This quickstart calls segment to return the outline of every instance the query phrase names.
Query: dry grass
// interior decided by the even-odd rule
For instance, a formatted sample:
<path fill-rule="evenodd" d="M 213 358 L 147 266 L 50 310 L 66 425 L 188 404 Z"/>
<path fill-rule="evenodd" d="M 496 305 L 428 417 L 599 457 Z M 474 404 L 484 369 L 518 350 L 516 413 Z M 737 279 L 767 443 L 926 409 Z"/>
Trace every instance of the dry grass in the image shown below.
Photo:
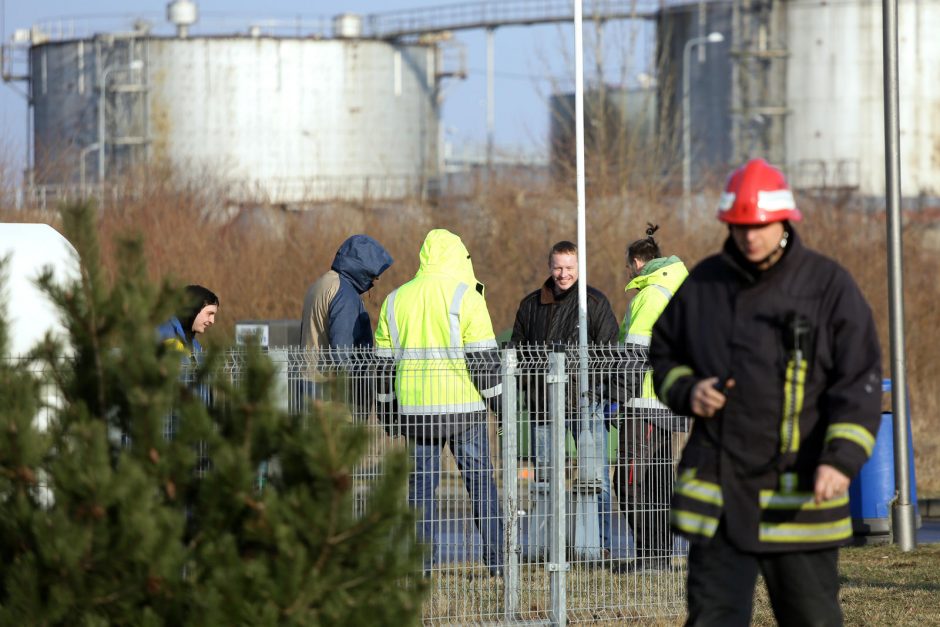
<path fill-rule="evenodd" d="M 846 625 L 940 625 L 940 587 L 936 575 L 940 562 L 940 545 L 926 545 L 909 554 L 901 553 L 894 545 L 843 549 L 840 554 L 841 602 Z M 586 625 L 601 622 L 609 624 L 670 626 L 683 624 L 685 620 L 684 596 L 675 586 L 676 573 L 660 576 L 613 575 L 598 570 L 579 572 L 576 566 L 569 576 L 567 591 L 569 625 Z M 467 566 L 459 572 L 433 577 L 425 607 L 425 617 L 448 622 L 464 620 L 469 622 L 478 618 L 497 620 L 502 614 L 503 587 L 500 581 L 484 577 L 482 567 Z M 527 620 L 547 620 L 550 615 L 549 576 L 543 567 L 524 566 L 520 618 Z M 758 581 L 752 624 L 757 626 L 776 625 L 763 582 Z"/>
<path fill-rule="evenodd" d="M 99 225 L 105 247 L 104 260 L 114 270 L 110 242 L 120 233 L 144 233 L 152 276 L 204 284 L 219 293 L 222 303 L 220 326 L 209 335 L 221 340 L 230 335 L 236 319 L 299 318 L 305 288 L 328 268 L 339 243 L 357 231 L 372 235 L 387 247 L 397 261 L 365 299 L 373 321 L 387 292 L 411 278 L 417 269 L 419 248 L 429 228 L 449 228 L 463 238 L 473 257 L 477 277 L 487 285 L 487 300 L 497 333 L 511 327 L 519 300 L 547 277 L 547 250 L 558 239 L 576 239 L 575 202 L 570 190 L 504 180 L 480 187 L 476 193 L 462 198 L 445 198 L 434 204 L 411 202 L 336 203 L 301 212 L 259 207 L 231 208 L 224 204 L 225 188 L 210 182 L 201 187 L 175 184 L 172 174 L 151 171 L 135 191 L 102 209 Z M 719 249 L 726 231 L 714 220 L 712 206 L 719 189 L 715 187 L 700 214 L 683 221 L 678 213 L 679 197 L 663 194 L 660 180 L 624 193 L 617 185 L 597 183 L 589 188 L 587 237 L 589 282 L 607 294 L 617 315 L 622 317 L 630 297 L 622 292 L 627 280 L 623 259 L 625 245 L 642 236 L 647 221 L 660 224 L 659 240 L 666 254 L 679 254 L 690 266 Z M 907 359 L 920 494 L 940 495 L 940 432 L 940 392 L 934 382 L 940 379 L 940 361 L 931 342 L 937 319 L 935 305 L 940 299 L 940 258 L 937 254 L 937 232 L 927 224 L 905 225 L 905 272 Z M 862 210 L 852 198 L 818 199 L 800 197 L 806 219 L 799 231 L 807 242 L 848 266 L 872 305 L 889 365 L 884 214 Z M 54 215 L 0 210 L 0 218 L 9 221 L 55 222 Z"/>
<path fill-rule="evenodd" d="M 660 573 L 628 574 L 613 574 L 604 569 L 572 564 L 566 576 L 566 604 L 568 608 L 568 622 L 573 625 L 605 623 L 616 624 L 666 625 L 674 623 L 675 617 L 684 611 L 684 573 L 680 571 Z M 430 579 L 430 590 L 424 605 L 425 621 L 455 624 L 483 621 L 497 621 L 505 616 L 503 580 L 486 577 L 484 566 L 457 565 L 458 570 L 449 570 Z M 518 612 L 514 616 L 515 620 L 534 621 L 548 621 L 551 615 L 550 575 L 544 564 L 523 564 L 520 569 L 521 579 Z"/>
<path fill-rule="evenodd" d="M 843 550 L 840 554 L 841 601 L 846 625 L 916 625 L 921 626 L 940 625 L 940 586 L 936 574 L 940 566 L 940 544 L 921 546 L 914 553 L 901 553 L 895 546 L 853 548 Z M 761 583 L 758 589 L 753 625 L 775 625 L 765 589 Z"/>

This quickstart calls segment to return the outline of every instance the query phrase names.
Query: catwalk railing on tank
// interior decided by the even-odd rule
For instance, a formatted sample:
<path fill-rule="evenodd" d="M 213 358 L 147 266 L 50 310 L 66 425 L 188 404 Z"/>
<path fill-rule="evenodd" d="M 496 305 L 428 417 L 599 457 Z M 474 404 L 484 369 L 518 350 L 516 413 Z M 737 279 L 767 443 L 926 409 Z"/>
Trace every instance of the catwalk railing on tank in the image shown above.
<path fill-rule="evenodd" d="M 573 3 L 567 0 L 498 0 L 500 1 L 455 3 L 435 6 L 385 12 L 365 16 L 364 25 L 366 34 L 375 38 L 392 39 L 435 32 L 553 23 L 567 23 L 573 21 Z M 662 5 L 658 0 L 589 0 L 584 3 L 583 11 L 585 18 L 597 20 L 644 19 L 655 18 Z"/>
<path fill-rule="evenodd" d="M 579 391 L 577 348 L 524 347 L 468 353 L 460 349 L 377 351 L 370 349 L 310 351 L 296 347 L 267 349 L 267 354 L 278 367 L 278 384 L 284 410 L 303 416 L 318 402 L 340 402 L 348 408 L 350 422 L 366 425 L 376 434 L 354 485 L 364 495 L 385 454 L 391 448 L 408 447 L 413 465 L 409 480 L 409 503 L 421 512 L 415 534 L 428 546 L 422 574 L 430 580 L 431 592 L 424 609 L 428 623 L 508 622 L 549 622 L 560 615 L 577 622 L 612 622 L 680 614 L 683 607 L 685 548 L 668 530 L 668 507 L 676 461 L 688 424 L 654 399 L 641 397 L 647 366 L 644 348 L 635 346 L 591 346 L 588 352 L 589 390 Z M 236 351 L 228 356 L 226 374 L 238 379 L 242 356 Z"/>

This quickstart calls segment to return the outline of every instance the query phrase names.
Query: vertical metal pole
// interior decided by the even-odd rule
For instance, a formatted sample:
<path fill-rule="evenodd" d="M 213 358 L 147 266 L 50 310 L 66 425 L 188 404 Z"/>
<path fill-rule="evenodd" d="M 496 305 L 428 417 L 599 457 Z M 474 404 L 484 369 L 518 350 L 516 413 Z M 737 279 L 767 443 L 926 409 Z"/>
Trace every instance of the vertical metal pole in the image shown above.
<path fill-rule="evenodd" d="M 567 382 L 564 347 L 560 346 L 553 349 L 549 358 L 549 375 L 547 379 L 551 436 L 551 449 L 550 453 L 551 467 L 550 478 L 551 512 L 549 519 L 550 531 L 550 558 L 548 567 L 550 572 L 551 609 L 551 625 L 562 626 L 566 624 L 566 573 L 568 566 L 566 559 L 566 500 L 565 477 L 565 386 Z"/>
<path fill-rule="evenodd" d="M 519 553 L 519 510 L 517 476 L 518 445 L 517 432 L 517 387 L 516 383 L 517 365 L 516 349 L 505 349 L 502 354 L 502 393 L 501 406 L 503 434 L 502 446 L 503 492 L 503 507 L 505 526 L 506 546 L 504 550 L 504 596 L 505 618 L 508 623 L 516 619 L 519 613 L 520 590 Z"/>
<path fill-rule="evenodd" d="M 579 311 L 578 343 L 579 365 L 578 375 L 579 416 L 587 418 L 589 410 L 587 394 L 588 390 L 588 366 L 587 351 L 588 333 L 587 288 L 588 281 L 586 265 L 587 252 L 586 247 L 586 225 L 585 157 L 584 136 L 584 71 L 582 27 L 583 21 L 581 0 L 575 0 L 574 8 L 575 28 L 575 49 L 576 71 L 575 84 L 576 90 L 575 103 L 576 143 L 577 199 L 578 291 Z"/>
<path fill-rule="evenodd" d="M 267 355 L 276 370 L 275 376 L 273 381 L 274 391 L 274 402 L 277 408 L 285 411 L 289 411 L 289 365 L 288 350 L 283 348 L 268 349 Z"/>
<path fill-rule="evenodd" d="M 106 126 L 105 112 L 106 100 L 106 83 L 108 70 L 101 71 L 99 64 L 99 75 L 98 116 L 98 176 L 99 184 L 103 185 L 105 176 Z"/>
<path fill-rule="evenodd" d="M 488 176 L 492 176 L 495 140 L 495 30 L 494 28 L 486 28 L 486 35 L 487 67 L 486 85 L 487 95 L 487 110 L 486 114 L 487 134 L 486 158 L 487 162 Z"/>
<path fill-rule="evenodd" d="M 900 187 L 898 48 L 898 0 L 883 0 L 883 58 L 887 229 L 890 336 L 895 477 L 897 494 L 892 515 L 892 524 L 895 542 L 903 552 L 912 551 L 916 544 L 914 509 L 910 499 L 910 482 L 909 465 L 906 366 L 905 362 L 902 251 L 900 207 L 901 196 Z"/>
<path fill-rule="evenodd" d="M 685 43 L 683 54 L 682 85 L 682 130 L 683 146 L 682 179 L 683 205 L 683 220 L 687 220 L 691 212 L 691 118 L 690 105 L 690 51 L 700 38 L 691 39 Z"/>
<path fill-rule="evenodd" d="M 697 23 L 698 25 L 698 37 L 703 38 L 706 36 L 706 32 L 707 12 L 705 0 L 699 0 L 698 5 Z M 705 62 L 706 58 L 706 50 L 704 46 L 699 48 L 698 53 L 698 63 L 701 64 Z"/>

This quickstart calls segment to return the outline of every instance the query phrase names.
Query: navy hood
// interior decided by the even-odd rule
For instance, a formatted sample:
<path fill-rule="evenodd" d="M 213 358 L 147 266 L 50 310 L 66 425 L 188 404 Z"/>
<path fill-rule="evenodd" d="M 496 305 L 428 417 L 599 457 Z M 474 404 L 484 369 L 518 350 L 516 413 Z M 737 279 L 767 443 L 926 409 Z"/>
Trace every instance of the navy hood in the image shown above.
<path fill-rule="evenodd" d="M 359 234 L 352 236 L 345 240 L 338 250 L 330 268 L 348 279 L 359 293 L 361 294 L 371 289 L 374 278 L 379 276 L 392 265 L 393 260 L 389 253 L 374 239 L 366 235 Z"/>

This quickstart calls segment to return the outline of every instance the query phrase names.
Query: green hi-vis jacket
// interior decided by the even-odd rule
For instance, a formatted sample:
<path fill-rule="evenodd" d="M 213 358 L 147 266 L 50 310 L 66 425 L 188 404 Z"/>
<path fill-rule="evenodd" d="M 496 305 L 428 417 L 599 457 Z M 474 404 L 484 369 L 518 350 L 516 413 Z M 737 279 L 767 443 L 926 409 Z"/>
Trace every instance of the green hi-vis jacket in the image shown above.
<path fill-rule="evenodd" d="M 483 293 L 483 287 L 475 278 L 470 256 L 459 237 L 443 229 L 436 229 L 428 234 L 421 249 L 419 269 L 414 278 L 390 293 L 382 305 L 375 336 L 376 356 L 397 360 L 393 397 L 397 404 L 397 414 L 406 435 L 418 438 L 439 438 L 465 429 L 487 409 L 486 400 L 492 404 L 501 392 L 498 376 L 499 364 L 497 344 Z M 380 390 L 380 402 L 390 402 L 392 398 Z"/>
<path fill-rule="evenodd" d="M 620 328 L 619 342 L 649 347 L 653 326 L 679 287 L 689 274 L 682 260 L 675 256 L 649 260 L 638 275 L 627 284 L 625 291 L 634 289 L 639 290 L 630 303 L 626 314 Z M 640 398 L 628 400 L 628 406 L 647 408 L 643 401 L 659 406 L 653 387 L 651 372 L 647 372 L 644 378 Z"/>
<path fill-rule="evenodd" d="M 880 416 L 881 390 L 880 349 L 871 311 L 850 274 L 835 262 L 804 247 L 791 226 L 785 255 L 766 271 L 760 272 L 745 260 L 729 237 L 722 254 L 708 258 L 695 268 L 655 324 L 650 351 L 656 389 L 661 399 L 678 414 L 691 415 L 690 392 L 701 378 L 735 379 L 724 408 L 713 419 L 696 418 L 678 469 L 671 510 L 672 527 L 695 542 L 713 537 L 721 521 L 731 541 L 742 551 L 773 552 L 827 548 L 845 543 L 853 534 L 846 494 L 816 505 L 813 494 L 815 471 L 820 464 L 832 465 L 852 479 L 871 453 Z"/>

